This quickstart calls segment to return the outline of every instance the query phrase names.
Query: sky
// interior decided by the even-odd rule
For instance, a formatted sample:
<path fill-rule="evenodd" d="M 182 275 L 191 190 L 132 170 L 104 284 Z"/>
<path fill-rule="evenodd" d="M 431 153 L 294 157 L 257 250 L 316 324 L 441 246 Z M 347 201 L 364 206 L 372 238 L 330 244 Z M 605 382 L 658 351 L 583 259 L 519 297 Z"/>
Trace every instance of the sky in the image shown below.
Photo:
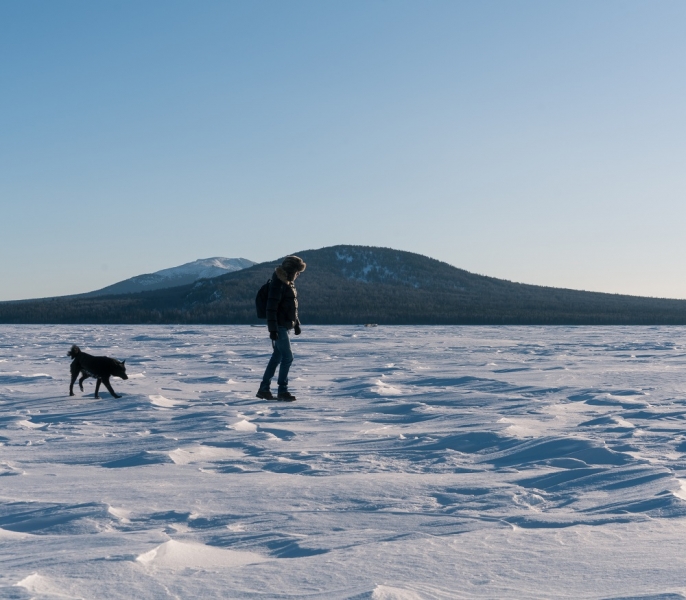
<path fill-rule="evenodd" d="M 420 253 L 472 272 L 530 284 L 660 297 L 686 298 L 686 35 L 686 2 L 669 0 L 469 1 L 406 0 L 270 1 L 6 0 L 0 3 L 0 301 L 88 292 L 127 278 L 213 256 L 242 257 L 261 262 L 303 250 L 342 244 L 381 246 Z"/>

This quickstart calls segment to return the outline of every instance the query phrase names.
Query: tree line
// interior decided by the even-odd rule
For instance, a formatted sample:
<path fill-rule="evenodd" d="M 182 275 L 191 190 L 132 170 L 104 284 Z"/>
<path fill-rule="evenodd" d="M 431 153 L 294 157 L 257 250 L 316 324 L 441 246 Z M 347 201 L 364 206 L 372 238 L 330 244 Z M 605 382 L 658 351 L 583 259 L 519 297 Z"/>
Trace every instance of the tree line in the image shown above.
<path fill-rule="evenodd" d="M 686 301 L 650 298 L 579 291 L 520 284 L 473 274 L 429 258 L 389 249 L 347 246 L 298 253 L 309 265 L 297 282 L 301 321 L 305 324 L 383 324 L 448 325 L 682 325 L 686 324 Z M 0 323 L 127 324 L 250 324 L 265 323 L 256 318 L 254 300 L 257 290 L 272 275 L 276 261 L 181 287 L 126 295 L 89 297 L 79 296 L 0 303 Z"/>

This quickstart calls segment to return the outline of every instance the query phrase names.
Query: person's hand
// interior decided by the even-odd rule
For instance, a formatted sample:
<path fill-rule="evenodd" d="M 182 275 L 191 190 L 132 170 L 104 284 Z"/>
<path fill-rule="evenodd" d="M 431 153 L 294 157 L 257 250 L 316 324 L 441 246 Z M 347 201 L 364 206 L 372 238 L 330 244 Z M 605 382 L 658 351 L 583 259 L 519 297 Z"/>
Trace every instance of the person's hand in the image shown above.
<path fill-rule="evenodd" d="M 278 340 L 279 336 L 277 331 L 271 331 L 269 335 L 270 339 L 274 341 Z"/>
<path fill-rule="evenodd" d="M 297 336 L 301 334 L 301 329 L 299 324 L 296 324 L 294 327 L 294 334 Z"/>

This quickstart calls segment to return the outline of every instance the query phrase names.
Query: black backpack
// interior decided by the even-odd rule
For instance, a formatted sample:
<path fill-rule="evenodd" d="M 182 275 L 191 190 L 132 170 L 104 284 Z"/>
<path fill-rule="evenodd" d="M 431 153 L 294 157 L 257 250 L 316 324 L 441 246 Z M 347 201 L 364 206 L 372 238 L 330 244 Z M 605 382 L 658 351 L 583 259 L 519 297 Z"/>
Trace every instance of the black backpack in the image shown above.
<path fill-rule="evenodd" d="M 257 317 L 261 319 L 266 319 L 267 317 L 266 310 L 269 293 L 269 287 L 271 282 L 271 278 L 258 290 L 255 301 Z"/>

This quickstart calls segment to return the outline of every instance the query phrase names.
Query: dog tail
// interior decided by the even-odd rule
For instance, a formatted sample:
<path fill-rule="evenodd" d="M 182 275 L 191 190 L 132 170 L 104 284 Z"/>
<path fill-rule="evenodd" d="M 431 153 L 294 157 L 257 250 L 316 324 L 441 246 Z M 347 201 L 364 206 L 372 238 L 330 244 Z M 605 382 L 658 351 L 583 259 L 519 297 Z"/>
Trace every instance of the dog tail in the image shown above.
<path fill-rule="evenodd" d="M 72 345 L 72 346 L 71 350 L 66 355 L 72 358 L 75 359 L 80 352 L 80 348 L 76 345 Z"/>

